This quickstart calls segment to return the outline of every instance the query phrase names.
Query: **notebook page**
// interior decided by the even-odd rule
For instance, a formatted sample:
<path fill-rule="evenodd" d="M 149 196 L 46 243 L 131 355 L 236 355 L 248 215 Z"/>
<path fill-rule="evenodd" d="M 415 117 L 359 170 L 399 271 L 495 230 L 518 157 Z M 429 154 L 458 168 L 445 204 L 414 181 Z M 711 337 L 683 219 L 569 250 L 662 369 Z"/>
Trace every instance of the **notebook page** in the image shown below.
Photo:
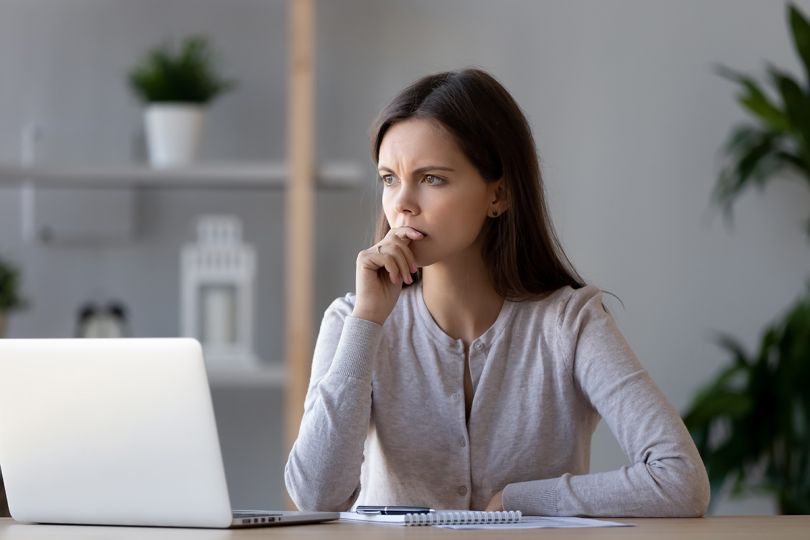
<path fill-rule="evenodd" d="M 521 518 L 521 511 L 496 511 L 492 512 L 459 510 L 438 510 L 428 513 L 416 513 L 396 515 L 362 514 L 351 512 L 340 512 L 340 521 L 360 521 L 369 523 L 388 524 L 398 524 L 408 526 L 421 526 L 432 525 L 436 526 L 447 525 L 479 525 L 502 524 L 519 522 Z"/>
<path fill-rule="evenodd" d="M 531 516 L 523 515 L 520 521 L 515 523 L 495 524 L 476 524 L 454 525 L 438 525 L 443 528 L 458 529 L 524 529 L 547 528 L 573 528 L 620 527 L 633 526 L 624 523 L 586 518 Z"/>

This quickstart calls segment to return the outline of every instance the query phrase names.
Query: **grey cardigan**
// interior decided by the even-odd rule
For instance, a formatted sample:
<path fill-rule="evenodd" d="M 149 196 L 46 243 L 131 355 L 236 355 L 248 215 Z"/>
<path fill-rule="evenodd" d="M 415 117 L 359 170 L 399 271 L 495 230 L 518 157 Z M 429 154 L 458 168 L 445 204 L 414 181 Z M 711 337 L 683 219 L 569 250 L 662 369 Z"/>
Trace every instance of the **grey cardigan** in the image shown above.
<path fill-rule="evenodd" d="M 317 341 L 301 427 L 284 472 L 289 495 L 302 510 L 346 510 L 355 504 L 410 505 L 460 509 L 484 509 L 493 495 L 502 489 L 504 508 L 534 515 L 643 516 L 701 516 L 707 508 L 710 488 L 702 461 L 678 414 L 641 365 L 603 305 L 601 291 L 592 286 L 559 289 L 539 301 L 505 302 L 495 323 L 469 346 L 469 360 L 474 392 L 468 425 L 463 394 L 464 343 L 445 334 L 430 316 L 418 284 L 403 290 L 391 315 L 382 326 L 351 316 L 354 294 L 338 299 L 326 310 Z M 614 471 L 589 474 L 590 441 L 600 417 L 604 418 L 630 463 Z"/>

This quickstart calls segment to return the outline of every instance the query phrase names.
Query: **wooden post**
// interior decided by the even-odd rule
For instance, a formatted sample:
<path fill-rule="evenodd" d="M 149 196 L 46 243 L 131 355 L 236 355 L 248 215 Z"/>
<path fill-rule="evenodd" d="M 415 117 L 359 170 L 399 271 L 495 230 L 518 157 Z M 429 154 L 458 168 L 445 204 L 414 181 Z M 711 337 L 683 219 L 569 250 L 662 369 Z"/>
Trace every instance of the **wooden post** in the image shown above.
<path fill-rule="evenodd" d="M 288 376 L 286 391 L 286 448 L 290 449 L 298 433 L 309 376 L 312 351 L 312 332 L 314 245 L 314 142 L 314 0 L 289 0 L 289 27 L 288 124 L 287 128 L 289 175 L 286 197 L 286 329 L 286 357 Z"/>

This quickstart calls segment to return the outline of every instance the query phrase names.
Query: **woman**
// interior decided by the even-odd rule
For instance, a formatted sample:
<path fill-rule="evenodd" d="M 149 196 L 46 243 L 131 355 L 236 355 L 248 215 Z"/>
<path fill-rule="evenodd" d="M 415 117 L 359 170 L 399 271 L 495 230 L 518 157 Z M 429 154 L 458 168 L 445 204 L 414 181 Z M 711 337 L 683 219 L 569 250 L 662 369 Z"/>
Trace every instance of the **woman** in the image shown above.
<path fill-rule="evenodd" d="M 427 76 L 404 90 L 379 115 L 370 142 L 384 192 L 376 242 L 357 256 L 356 292 L 334 301 L 325 314 L 316 346 L 301 430 L 287 462 L 285 481 L 291 497 L 302 510 L 347 510 L 355 504 L 428 506 L 434 508 L 516 510 L 533 515 L 640 516 L 698 516 L 704 513 L 710 498 L 707 477 L 700 458 L 678 414 L 639 363 L 604 306 L 600 289 L 584 284 L 566 258 L 554 234 L 546 207 L 534 142 L 525 117 L 507 91 L 487 73 L 473 69 Z M 605 419 L 631 463 L 615 471 L 589 475 L 590 439 L 600 417 Z"/>

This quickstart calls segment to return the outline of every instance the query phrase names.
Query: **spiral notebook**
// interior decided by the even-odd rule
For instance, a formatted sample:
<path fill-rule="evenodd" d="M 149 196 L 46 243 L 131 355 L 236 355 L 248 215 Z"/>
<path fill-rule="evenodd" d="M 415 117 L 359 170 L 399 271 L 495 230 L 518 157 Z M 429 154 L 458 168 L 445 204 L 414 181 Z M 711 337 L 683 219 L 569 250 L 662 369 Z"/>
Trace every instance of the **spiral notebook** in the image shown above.
<path fill-rule="evenodd" d="M 357 521 L 386 524 L 399 524 L 407 526 L 444 525 L 476 525 L 511 524 L 520 522 L 522 515 L 520 511 L 495 511 L 438 510 L 428 513 L 413 513 L 397 515 L 361 514 L 353 512 L 340 512 L 340 520 Z"/>

